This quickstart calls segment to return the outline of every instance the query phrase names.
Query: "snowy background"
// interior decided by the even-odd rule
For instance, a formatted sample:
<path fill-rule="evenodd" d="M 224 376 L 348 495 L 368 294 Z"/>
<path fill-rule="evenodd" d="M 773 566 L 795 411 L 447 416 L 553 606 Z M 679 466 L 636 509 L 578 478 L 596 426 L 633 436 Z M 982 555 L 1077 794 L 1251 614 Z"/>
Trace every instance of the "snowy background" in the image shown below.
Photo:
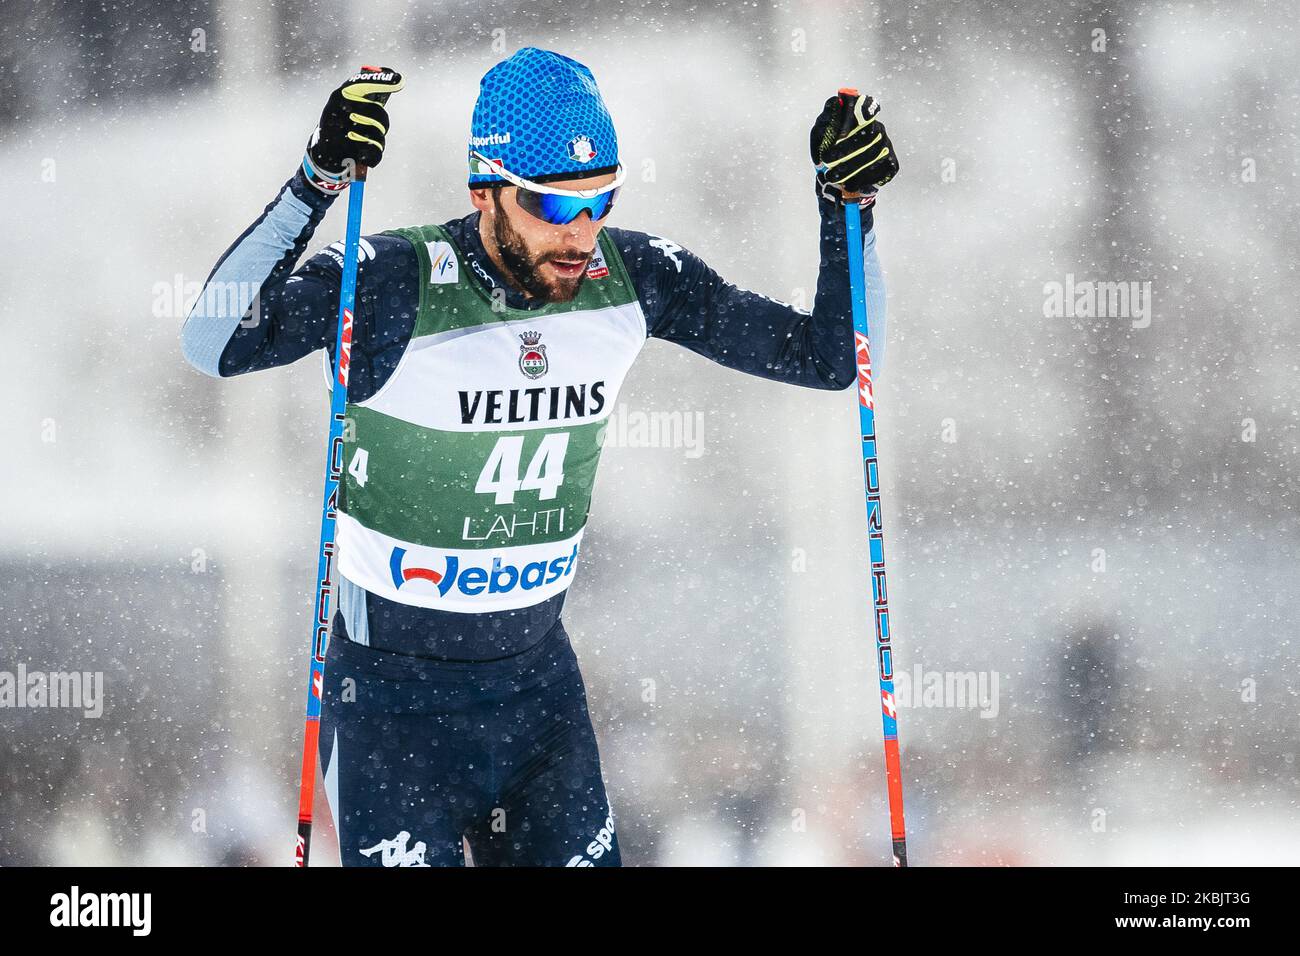
<path fill-rule="evenodd" d="M 288 863 L 291 857 L 327 404 L 318 360 L 220 383 L 191 370 L 178 351 L 185 294 L 291 174 L 329 91 L 363 61 L 403 70 L 386 157 L 367 194 L 366 230 L 444 220 L 467 212 L 462 153 L 479 76 L 521 45 L 551 46 L 592 66 L 614 115 L 630 176 L 617 221 L 685 244 L 730 280 L 786 300 L 811 302 L 818 248 L 806 133 L 826 96 L 848 83 L 878 95 L 903 168 L 878 203 L 877 231 L 890 294 L 890 337 L 878 398 L 892 609 L 900 671 L 998 682 L 986 701 L 920 698 L 900 715 L 911 858 L 918 864 L 1295 863 L 1300 857 L 1297 455 L 1300 439 L 1296 265 L 1300 258 L 1300 14 L 1293 2 L 608 2 L 496 3 L 424 0 L 131 3 L 5 0 L 0 53 L 0 204 L 9 236 L 0 281 L 4 362 L 0 531 L 0 670 L 103 671 L 107 701 L 97 720 L 72 710 L 0 708 L 0 863 Z M 889 849 L 853 397 L 749 380 L 668 344 L 651 342 L 620 398 L 629 436 L 649 415 L 673 416 L 702 430 L 606 450 L 580 575 L 565 616 L 584 669 L 627 864 L 885 864 Z M 1052 282 L 1150 282 L 1149 318 L 1045 315 Z M 326 219 L 310 251 L 342 237 L 342 206 Z M 314 862 L 336 853 L 322 836 Z"/>

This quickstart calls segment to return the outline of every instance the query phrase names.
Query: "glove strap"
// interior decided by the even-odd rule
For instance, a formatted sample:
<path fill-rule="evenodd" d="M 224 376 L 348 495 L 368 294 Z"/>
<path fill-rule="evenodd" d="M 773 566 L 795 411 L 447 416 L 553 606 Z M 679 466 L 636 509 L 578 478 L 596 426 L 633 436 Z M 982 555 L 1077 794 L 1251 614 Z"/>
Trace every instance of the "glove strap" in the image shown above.
<path fill-rule="evenodd" d="M 310 150 L 305 150 L 302 165 L 304 176 L 311 185 L 327 195 L 338 195 L 350 185 L 351 179 L 346 170 L 338 173 L 332 173 L 322 169 L 313 162 L 310 155 Z"/>
<path fill-rule="evenodd" d="M 819 196 L 826 200 L 839 205 L 856 204 L 865 209 L 874 205 L 877 195 L 877 191 L 874 187 L 867 193 L 858 195 L 853 198 L 845 199 L 843 187 L 828 180 L 823 172 L 819 171 L 816 180 L 816 186 Z"/>

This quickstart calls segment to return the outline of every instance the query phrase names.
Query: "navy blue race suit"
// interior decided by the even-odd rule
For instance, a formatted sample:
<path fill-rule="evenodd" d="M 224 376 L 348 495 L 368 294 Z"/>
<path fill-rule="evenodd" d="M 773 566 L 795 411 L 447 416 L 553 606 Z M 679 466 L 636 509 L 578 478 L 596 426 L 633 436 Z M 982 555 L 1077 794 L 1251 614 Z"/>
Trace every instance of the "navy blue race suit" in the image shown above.
<path fill-rule="evenodd" d="M 326 670 L 320 753 L 345 865 L 433 865 L 462 863 L 462 836 L 477 864 L 616 865 L 620 859 L 581 677 L 561 621 L 564 593 L 529 608 L 469 615 L 405 605 L 365 591 L 341 579 Z M 726 282 L 695 255 L 666 238 L 607 227 L 623 258 L 652 337 L 677 343 L 727 368 L 781 382 L 819 389 L 845 389 L 855 382 L 847 250 L 842 210 L 819 196 L 821 256 L 814 308 L 809 313 Z M 256 290 L 256 302 L 222 316 L 192 311 L 181 336 L 186 359 L 206 374 L 226 377 L 288 364 L 323 349 L 333 356 L 342 268 L 341 244 L 333 245 L 293 270 L 334 198 L 311 188 L 299 172 L 220 258 L 207 283 Z M 361 241 L 348 399 L 361 402 L 379 391 L 403 355 L 416 319 L 420 285 L 416 251 L 405 238 L 372 234 Z M 531 302 L 507 284 L 484 250 L 476 213 L 444 224 L 463 260 L 487 288 L 504 290 L 508 307 L 528 308 Z M 885 309 L 870 208 L 863 210 L 864 248 L 875 365 L 882 358 Z M 241 321 L 256 308 L 258 321 Z"/>

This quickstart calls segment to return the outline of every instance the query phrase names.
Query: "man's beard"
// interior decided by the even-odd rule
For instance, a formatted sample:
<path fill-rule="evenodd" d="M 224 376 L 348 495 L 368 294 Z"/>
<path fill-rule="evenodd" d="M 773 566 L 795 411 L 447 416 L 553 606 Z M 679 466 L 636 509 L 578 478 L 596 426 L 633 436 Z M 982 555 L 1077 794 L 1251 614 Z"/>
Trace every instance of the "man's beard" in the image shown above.
<path fill-rule="evenodd" d="M 541 271 L 543 264 L 553 259 L 577 259 L 581 255 L 561 250 L 538 257 L 530 252 L 523 237 L 510 224 L 500 201 L 499 190 L 493 189 L 493 196 L 496 213 L 493 225 L 493 233 L 501 260 L 510 277 L 529 295 L 550 302 L 567 302 L 575 298 L 586 276 L 585 270 L 574 278 L 548 277 Z"/>

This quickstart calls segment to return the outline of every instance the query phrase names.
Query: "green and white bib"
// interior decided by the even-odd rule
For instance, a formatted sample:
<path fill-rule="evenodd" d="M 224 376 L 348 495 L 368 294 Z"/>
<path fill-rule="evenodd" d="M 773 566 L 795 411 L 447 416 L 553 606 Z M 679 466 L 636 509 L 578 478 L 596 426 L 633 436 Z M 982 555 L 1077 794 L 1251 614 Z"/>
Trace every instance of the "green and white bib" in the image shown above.
<path fill-rule="evenodd" d="M 392 376 L 371 399 L 347 405 L 344 459 L 346 467 L 338 518 L 338 568 L 347 579 L 374 593 L 405 604 L 470 614 L 534 606 L 560 593 L 572 582 L 607 420 L 626 375 L 646 339 L 646 320 L 617 250 L 604 234 L 576 299 L 528 311 L 509 308 L 470 276 L 465 261 L 439 225 L 394 230 L 414 244 L 422 273 L 419 308 L 412 336 Z"/>

